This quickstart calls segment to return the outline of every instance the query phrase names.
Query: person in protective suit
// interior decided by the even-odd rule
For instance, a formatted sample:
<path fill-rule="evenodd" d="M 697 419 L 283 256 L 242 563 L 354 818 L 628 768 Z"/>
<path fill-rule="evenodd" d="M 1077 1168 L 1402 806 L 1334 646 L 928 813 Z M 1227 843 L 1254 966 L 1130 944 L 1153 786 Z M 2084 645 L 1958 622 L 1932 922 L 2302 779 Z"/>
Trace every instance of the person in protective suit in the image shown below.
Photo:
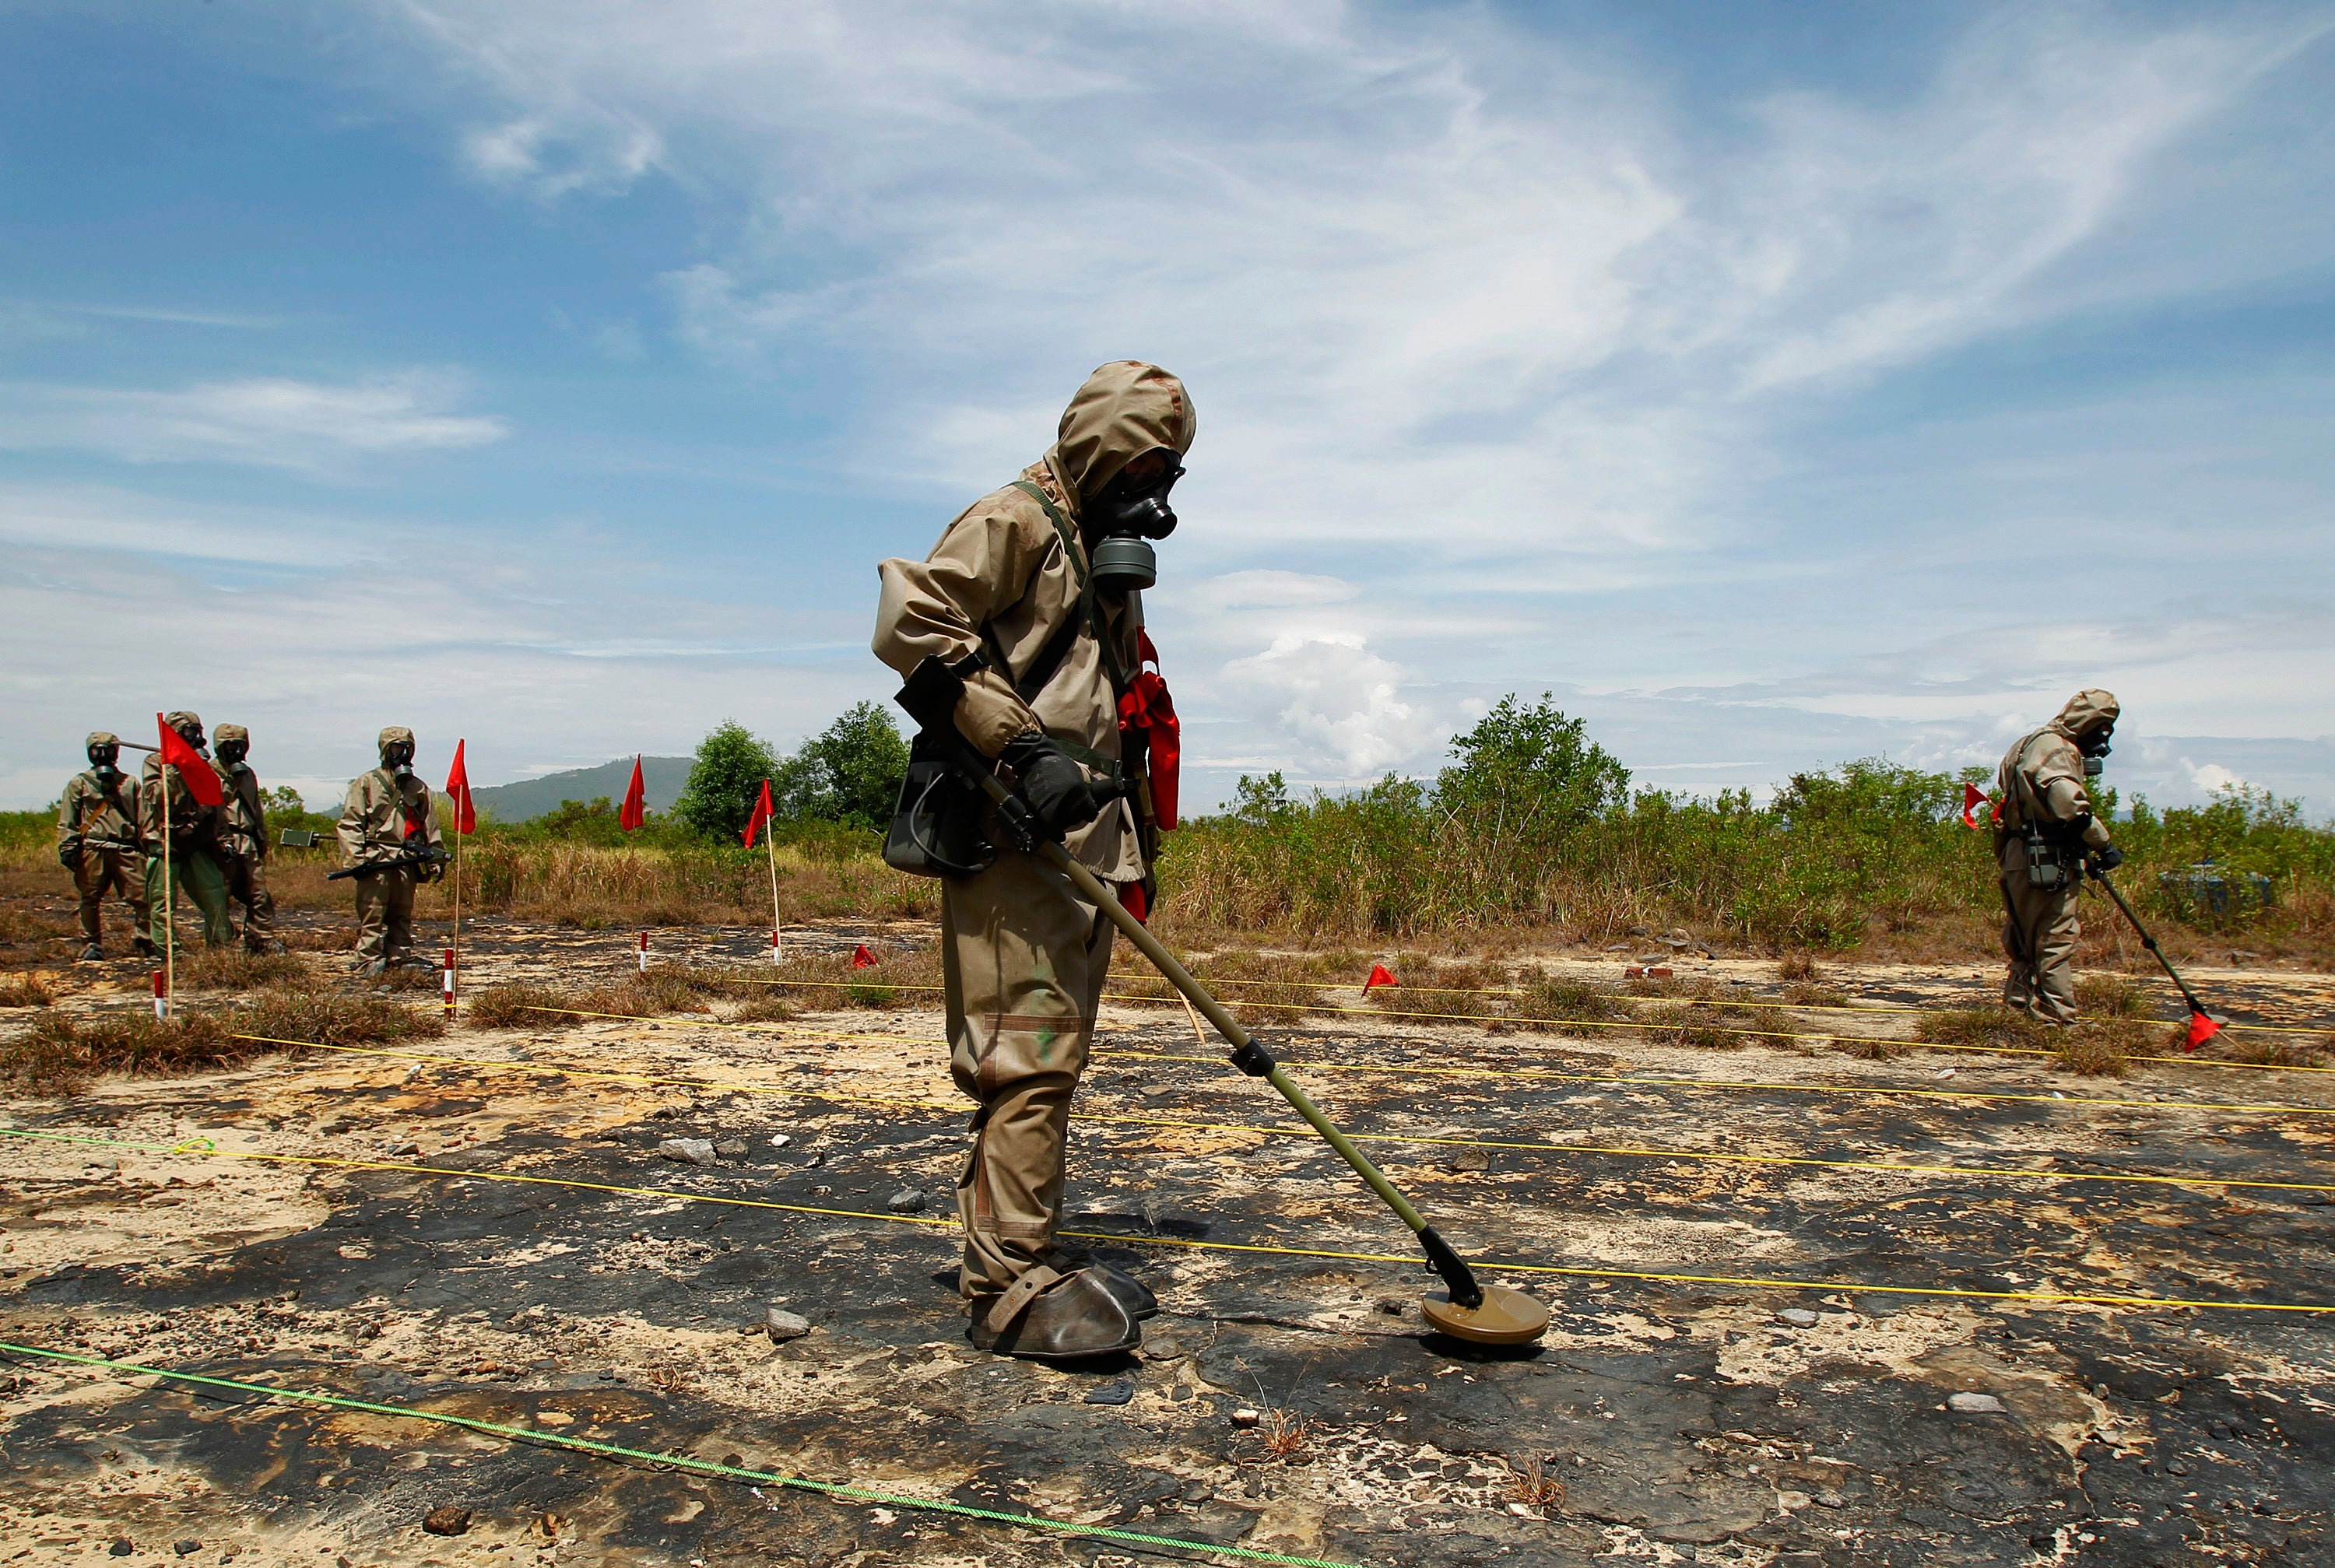
<path fill-rule="evenodd" d="M 1062 414 L 1057 442 L 1013 482 L 982 498 L 950 523 L 925 561 L 884 560 L 874 653 L 916 688 L 922 670 L 952 682 L 954 727 L 983 757 L 999 763 L 1039 824 L 1141 915 L 1150 894 L 1142 790 L 1124 790 L 1119 703 L 1138 664 L 1146 566 L 1131 576 L 1113 568 L 1175 525 L 1166 499 L 1195 434 L 1195 414 L 1180 381 L 1157 366 L 1128 360 L 1097 369 Z M 1007 847 L 977 874 L 944 881 L 943 952 L 953 1079 L 977 1104 L 971 1156 L 957 1189 L 965 1244 L 959 1280 L 975 1347 L 1029 1359 L 1058 1361 L 1132 1349 L 1158 1302 L 1139 1282 L 1102 1263 L 1079 1262 L 1054 1246 L 1065 1187 L 1065 1137 L 1071 1099 L 1086 1063 L 1115 933 L 1109 920 L 1042 858 Z"/>
<path fill-rule="evenodd" d="M 2087 779 L 2100 773 L 2120 706 L 2106 690 L 2088 689 L 2074 695 L 2051 723 L 2021 738 L 2005 755 L 1998 769 L 1994 840 L 2006 915 L 2002 941 L 2008 963 L 2004 1003 L 2039 1021 L 2062 1026 L 2077 1021 L 2072 955 L 2081 931 L 2075 906 L 2086 867 L 2111 871 L 2124 860 L 2104 823 L 2095 816 Z"/>
<path fill-rule="evenodd" d="M 382 766 L 351 781 L 336 833 L 345 864 L 351 867 L 379 867 L 354 877 L 360 934 L 354 967 L 371 977 L 382 977 L 392 967 L 432 968 L 428 960 L 413 953 L 412 910 L 416 886 L 441 876 L 443 851 L 431 789 L 412 771 L 416 741 L 411 730 L 394 726 L 379 731 L 378 743 Z"/>
<path fill-rule="evenodd" d="M 86 737 L 85 749 L 91 767 L 67 782 L 59 805 L 57 853 L 61 864 L 73 872 L 79 898 L 79 922 L 86 944 L 81 956 L 85 962 L 102 959 L 101 914 L 102 899 L 110 893 L 127 901 L 133 915 L 133 945 L 141 955 L 152 955 L 143 859 L 139 838 L 137 798 L 133 785 L 118 769 L 119 738 L 100 731 Z"/>
<path fill-rule="evenodd" d="M 280 954 L 287 950 L 275 935 L 275 904 L 266 882 L 265 862 L 269 848 L 260 784 L 247 760 L 250 739 L 247 728 L 223 723 L 216 733 L 214 768 L 222 784 L 223 801 L 218 845 L 229 900 L 243 906 L 242 942 L 247 953 Z"/>
<path fill-rule="evenodd" d="M 145 859 L 145 889 L 150 915 L 150 943 L 157 949 L 165 944 L 174 891 L 184 891 L 199 910 L 204 944 L 216 948 L 227 945 L 233 935 L 218 837 L 221 808 L 205 805 L 184 783 L 176 767 L 164 767 L 158 753 L 144 758 L 140 786 L 140 831 Z M 165 715 L 164 721 L 200 755 L 209 755 L 202 722 L 193 711 L 177 711 Z M 177 889 L 164 886 L 165 866 Z M 162 839 L 167 829 L 170 842 L 167 858 Z M 166 796 L 169 822 L 164 823 Z"/>

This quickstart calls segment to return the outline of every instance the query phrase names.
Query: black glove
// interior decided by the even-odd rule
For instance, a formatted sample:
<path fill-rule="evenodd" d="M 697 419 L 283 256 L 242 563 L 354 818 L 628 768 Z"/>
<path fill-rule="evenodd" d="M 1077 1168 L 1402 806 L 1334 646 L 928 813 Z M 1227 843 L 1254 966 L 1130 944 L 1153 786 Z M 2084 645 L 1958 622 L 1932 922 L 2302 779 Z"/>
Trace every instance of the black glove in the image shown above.
<path fill-rule="evenodd" d="M 2112 844 L 2096 852 L 2088 869 L 2096 879 L 2120 866 L 2126 858 L 2122 851 Z"/>
<path fill-rule="evenodd" d="M 61 865 L 67 869 L 77 869 L 82 855 L 82 848 L 77 845 L 59 847 L 58 856 Z"/>
<path fill-rule="evenodd" d="M 1019 789 L 1047 833 L 1057 837 L 1093 821 L 1102 807 L 1080 767 L 1044 733 L 1032 731 L 1015 738 L 1005 746 L 1000 759 L 1014 770 Z"/>

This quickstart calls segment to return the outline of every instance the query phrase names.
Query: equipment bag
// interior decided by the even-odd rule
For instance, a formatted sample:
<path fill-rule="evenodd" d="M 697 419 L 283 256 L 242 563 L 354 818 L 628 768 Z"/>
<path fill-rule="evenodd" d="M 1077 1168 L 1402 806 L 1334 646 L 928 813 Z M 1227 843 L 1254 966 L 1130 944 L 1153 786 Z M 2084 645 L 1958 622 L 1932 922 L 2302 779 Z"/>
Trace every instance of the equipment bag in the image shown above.
<path fill-rule="evenodd" d="M 955 769 L 943 749 L 921 732 L 912 740 L 909 763 L 886 837 L 883 858 L 895 869 L 917 876 L 964 878 L 986 869 L 997 858 L 997 850 L 981 830 L 982 796 Z"/>

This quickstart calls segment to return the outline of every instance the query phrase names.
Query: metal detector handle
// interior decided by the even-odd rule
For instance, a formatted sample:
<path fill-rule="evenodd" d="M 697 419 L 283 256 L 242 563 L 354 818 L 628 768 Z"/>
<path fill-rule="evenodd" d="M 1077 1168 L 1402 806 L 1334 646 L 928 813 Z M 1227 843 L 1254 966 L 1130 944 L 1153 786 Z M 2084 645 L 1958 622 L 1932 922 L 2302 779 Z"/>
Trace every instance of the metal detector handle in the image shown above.
<path fill-rule="evenodd" d="M 1256 1041 L 1094 874 L 1057 842 L 1047 838 L 1039 842 L 1037 852 L 1066 875 L 1087 898 L 1097 905 L 1234 1048 L 1231 1060 L 1245 1073 L 1270 1082 L 1418 1236 L 1436 1273 L 1443 1280 L 1455 1305 L 1471 1309 L 1481 1306 L 1484 1295 L 1467 1263 Z M 987 769 L 971 769 L 972 775 L 1001 807 L 1014 798 Z"/>
<path fill-rule="evenodd" d="M 2144 947 L 2156 957 L 2195 1014 L 2211 1016 L 2204 1003 L 2196 996 L 2161 950 L 2158 943 L 2142 924 L 2134 910 L 2105 870 L 2092 872 L 2092 876 L 2107 891 L 2142 941 Z"/>

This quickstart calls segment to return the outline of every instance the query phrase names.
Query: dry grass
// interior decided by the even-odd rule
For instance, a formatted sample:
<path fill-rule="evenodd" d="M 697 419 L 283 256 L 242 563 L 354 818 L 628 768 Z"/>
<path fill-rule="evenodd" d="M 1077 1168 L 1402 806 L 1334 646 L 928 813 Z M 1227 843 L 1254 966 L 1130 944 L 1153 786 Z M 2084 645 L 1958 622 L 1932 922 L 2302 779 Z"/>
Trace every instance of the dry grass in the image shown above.
<path fill-rule="evenodd" d="M 1530 1508 L 1545 1510 L 1562 1510 L 1565 1497 L 1565 1486 L 1547 1474 L 1544 1459 L 1536 1455 L 1528 1457 L 1520 1466 L 1513 1461 L 1507 1461 L 1512 1478 L 1507 1493 L 1507 1500 Z"/>
<path fill-rule="evenodd" d="M 1797 1033 L 1787 1015 L 1729 1004 L 1724 990 L 1711 982 L 1649 979 L 1629 982 L 1633 994 L 1651 999 L 1637 1009 L 1638 1017 L 1647 1025 L 1647 1038 L 1660 1043 L 1710 1049 L 1738 1049 L 1758 1039 Z"/>
<path fill-rule="evenodd" d="M 2000 1050 L 2030 1050 L 2053 1049 L 2059 1031 L 2001 1006 L 1985 1006 L 1968 1009 L 1946 1009 L 1924 1013 L 1916 1021 L 1914 1039 L 1923 1043 Z"/>
<path fill-rule="evenodd" d="M 487 986 L 470 994 L 464 1003 L 464 1015 L 471 1027 L 489 1029 L 547 1025 L 560 1014 L 589 1013 L 637 1018 L 684 1012 L 711 1013 L 710 1001 L 729 998 L 732 991 L 713 973 L 671 967 L 629 976 L 614 983 L 562 988 L 528 983 Z"/>
<path fill-rule="evenodd" d="M 263 987 L 294 985 L 304 982 L 309 971 L 300 959 L 290 955 L 252 954 L 235 948 L 198 948 L 187 951 L 176 963 L 177 983 L 191 990 L 251 990 Z"/>
<path fill-rule="evenodd" d="M 1509 989 L 1516 980 L 1506 965 L 1480 963 L 1430 964 L 1407 954 L 1398 973 L 1407 973 L 1410 984 L 1375 989 L 1367 1000 L 1373 1008 L 1392 1017 L 1411 1016 L 1431 1023 L 1462 1018 L 1495 1026 L 1508 1017 L 1510 997 L 1478 992 Z"/>
<path fill-rule="evenodd" d="M 1308 1447 L 1313 1435 L 1312 1422 L 1298 1413 L 1276 1407 L 1264 1412 L 1255 1433 L 1267 1458 L 1286 1463 L 1295 1458 Z"/>
<path fill-rule="evenodd" d="M 2149 1026 L 2132 1020 L 2119 1019 L 2080 1023 L 2056 1031 L 2052 1044 L 2057 1067 L 2083 1075 L 2123 1077 L 2130 1054 L 2147 1046 Z"/>
<path fill-rule="evenodd" d="M 0 1008 L 30 1008 L 49 1006 L 55 999 L 55 994 L 44 977 L 37 974 L 15 974 L 0 977 Z"/>
<path fill-rule="evenodd" d="M 1846 994 L 1831 987 L 1812 982 L 1801 982 L 1788 985 L 1782 994 L 1782 1000 L 1796 1006 L 1817 1008 L 1839 1008 L 1848 1006 L 1850 1000 Z"/>
<path fill-rule="evenodd" d="M 31 1029 L 0 1045 L 0 1082 L 37 1094 L 72 1094 L 106 1073 L 167 1075 L 230 1067 L 284 1049 L 272 1041 L 346 1044 L 433 1036 L 442 1032 L 442 1022 L 434 1013 L 412 1010 L 374 995 L 335 991 L 269 990 L 255 992 L 240 1005 L 210 1012 L 182 1012 L 167 1022 L 140 1009 L 76 1016 L 53 1012 L 41 1017 Z"/>
<path fill-rule="evenodd" d="M 2320 1067 L 2330 1065 L 2330 1057 L 2335 1057 L 2335 1031 L 2311 1039 L 2231 1034 L 2224 1031 L 2193 1053 L 2198 1059 L 2266 1066 Z M 2162 1054 L 2185 1055 L 2187 1023 L 2177 1025 L 2159 1048 Z"/>
<path fill-rule="evenodd" d="M 909 951 L 883 944 L 869 944 L 878 962 L 874 966 L 854 970 L 847 954 L 791 959 L 773 967 L 769 976 L 790 983 L 775 986 L 751 982 L 763 976 L 741 977 L 716 987 L 719 992 L 749 1002 L 763 993 L 773 993 L 785 1003 L 803 1011 L 828 1011 L 858 1008 L 887 1011 L 942 1006 L 944 976 L 938 947 Z"/>
<path fill-rule="evenodd" d="M 1336 955 L 1319 953 L 1288 955 L 1235 949 L 1216 953 L 1188 965 L 1204 986 L 1215 993 L 1245 1026 L 1291 1025 L 1331 1015 L 1308 1010 L 1330 1006 L 1323 989 L 1342 967 Z M 1168 1000 L 1176 993 L 1154 974 Z"/>
<path fill-rule="evenodd" d="M 2086 1016 L 2107 1018 L 2146 1018 L 2150 1011 L 2150 997 L 2145 985 L 2133 976 L 2112 972 L 2081 973 L 2076 982 L 2076 995 L 2079 1011 Z"/>
<path fill-rule="evenodd" d="M 1788 982 L 1817 982 L 1824 977 L 1813 954 L 1804 950 L 1788 952 L 1779 959 L 1776 966 L 1777 979 Z"/>
<path fill-rule="evenodd" d="M 1537 1031 L 1554 1031 L 1571 1022 L 1624 1021 L 1633 1020 L 1636 1014 L 1627 1001 L 1601 991 L 1587 982 L 1540 973 L 1524 975 L 1523 993 L 1516 999 L 1515 1022 L 1517 1028 Z"/>

